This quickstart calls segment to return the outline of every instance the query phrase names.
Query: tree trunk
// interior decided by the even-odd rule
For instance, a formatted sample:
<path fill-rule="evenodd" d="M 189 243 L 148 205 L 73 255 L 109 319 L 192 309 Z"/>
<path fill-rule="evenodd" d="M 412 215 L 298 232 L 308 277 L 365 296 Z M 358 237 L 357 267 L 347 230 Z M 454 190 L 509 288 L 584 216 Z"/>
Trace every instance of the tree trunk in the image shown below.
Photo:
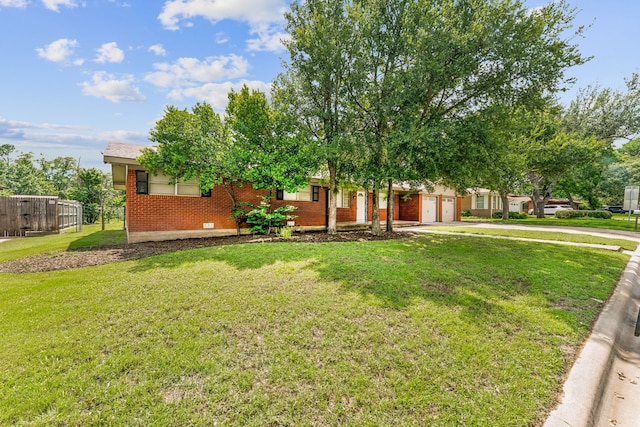
<path fill-rule="evenodd" d="M 567 192 L 567 197 L 569 201 L 570 206 L 574 209 L 577 209 L 577 206 L 576 206 L 574 201 L 570 192 Z"/>
<path fill-rule="evenodd" d="M 101 204 L 101 228 L 103 232 L 105 229 L 105 211 L 104 206 L 105 205 Z"/>
<path fill-rule="evenodd" d="M 502 205 L 502 219 L 504 220 L 508 220 L 509 218 L 509 209 L 508 192 L 505 190 L 499 190 L 499 194 L 501 199 Z"/>
<path fill-rule="evenodd" d="M 329 204 L 328 208 L 329 212 L 328 218 L 327 231 L 328 234 L 337 234 L 337 179 L 336 175 L 337 167 L 334 161 L 328 161 L 329 177 L 329 198 L 328 202 Z"/>
<path fill-rule="evenodd" d="M 392 183 L 392 179 L 388 181 L 387 202 L 387 207 L 386 230 L 388 232 L 393 232 L 394 208 L 394 195 Z"/>
<path fill-rule="evenodd" d="M 372 234 L 377 235 L 381 234 L 380 220 L 379 209 L 379 188 L 378 183 L 374 183 L 372 193 L 372 221 L 371 226 Z"/>

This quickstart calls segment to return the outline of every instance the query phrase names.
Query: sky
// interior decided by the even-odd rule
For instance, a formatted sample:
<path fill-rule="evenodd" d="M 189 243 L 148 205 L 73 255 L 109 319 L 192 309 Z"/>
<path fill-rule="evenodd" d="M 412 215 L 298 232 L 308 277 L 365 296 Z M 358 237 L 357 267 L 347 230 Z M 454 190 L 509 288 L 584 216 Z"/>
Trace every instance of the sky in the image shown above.
<path fill-rule="evenodd" d="M 18 152 L 31 152 L 49 159 L 59 156 L 71 156 L 79 160 L 82 167 L 96 167 L 109 172 L 100 155 L 109 141 L 149 145 L 148 132 L 162 116 L 167 105 L 190 109 L 196 102 L 207 101 L 220 113 L 224 110 L 230 88 L 238 89 L 244 84 L 267 93 L 287 54 L 280 41 L 285 36 L 283 14 L 288 8 L 289 0 L 19 0 L 0 0 L 0 144 L 13 144 Z M 576 84 L 561 96 L 561 102 L 568 104 L 580 88 L 595 84 L 616 89 L 624 89 L 624 80 L 640 70 L 640 0 L 568 0 L 578 11 L 574 24 L 589 26 L 583 36 L 574 39 L 584 56 L 594 57 L 585 64 L 568 70 L 567 77 L 576 77 Z M 547 0 L 527 0 L 525 4 L 532 8 L 545 4 Z"/>

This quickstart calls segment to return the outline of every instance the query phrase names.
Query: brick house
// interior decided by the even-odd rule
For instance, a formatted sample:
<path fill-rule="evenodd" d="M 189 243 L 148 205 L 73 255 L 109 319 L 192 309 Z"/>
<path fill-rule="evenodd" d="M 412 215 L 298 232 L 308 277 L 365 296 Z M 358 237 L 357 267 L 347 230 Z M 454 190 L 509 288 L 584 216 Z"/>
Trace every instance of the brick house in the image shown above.
<path fill-rule="evenodd" d="M 134 242 L 229 235 L 236 235 L 236 223 L 230 216 L 232 202 L 222 186 L 216 186 L 208 194 L 201 194 L 198 183 L 193 181 L 170 184 L 170 178 L 162 175 L 155 176 L 147 172 L 137 161 L 144 146 L 110 142 L 103 153 L 104 162 L 111 164 L 114 189 L 126 190 L 126 214 L 125 219 L 128 243 Z M 393 219 L 397 221 L 413 223 L 448 222 L 460 219 L 461 198 L 453 190 L 437 185 L 433 190 L 416 192 L 399 186 L 395 190 Z M 292 193 L 276 189 L 272 206 L 277 207 L 289 204 L 297 207 L 293 227 L 297 230 L 325 230 L 328 222 L 328 189 L 319 178 L 310 178 L 309 185 Z M 371 193 L 364 190 L 352 191 L 342 187 L 338 194 L 337 220 L 339 230 L 360 225 L 364 227 L 371 221 L 372 203 Z M 255 203 L 259 202 L 258 196 L 269 194 L 267 190 L 256 190 L 250 184 L 236 190 L 237 200 Z M 380 194 L 380 220 L 387 220 L 386 195 Z"/>

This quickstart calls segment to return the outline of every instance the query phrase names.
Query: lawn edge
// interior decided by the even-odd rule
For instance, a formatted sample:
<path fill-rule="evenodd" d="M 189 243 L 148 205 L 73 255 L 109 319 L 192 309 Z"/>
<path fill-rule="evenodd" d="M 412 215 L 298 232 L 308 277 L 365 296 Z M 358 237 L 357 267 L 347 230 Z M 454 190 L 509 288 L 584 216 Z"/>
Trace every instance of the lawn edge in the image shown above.
<path fill-rule="evenodd" d="M 635 316 L 637 306 L 640 302 L 640 296 L 633 292 L 640 286 L 640 251 L 636 250 L 628 262 L 616 286 L 612 295 L 598 317 L 590 334 L 578 357 L 574 363 L 563 386 L 558 405 L 549 415 L 542 427 L 590 426 L 597 422 L 602 408 L 603 397 L 615 357 L 616 349 L 628 328 L 622 327 L 628 322 L 629 316 Z"/>

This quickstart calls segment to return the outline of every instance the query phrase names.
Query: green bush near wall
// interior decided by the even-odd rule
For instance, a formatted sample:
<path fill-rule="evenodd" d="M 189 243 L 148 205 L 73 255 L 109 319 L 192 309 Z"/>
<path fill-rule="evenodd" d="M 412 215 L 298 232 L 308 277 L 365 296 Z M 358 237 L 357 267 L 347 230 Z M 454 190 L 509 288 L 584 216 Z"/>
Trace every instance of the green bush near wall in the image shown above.
<path fill-rule="evenodd" d="M 598 210 L 562 210 L 555 213 L 556 218 L 563 219 L 585 218 L 587 217 L 591 218 L 608 219 L 612 219 L 612 213 L 608 211 Z"/>

